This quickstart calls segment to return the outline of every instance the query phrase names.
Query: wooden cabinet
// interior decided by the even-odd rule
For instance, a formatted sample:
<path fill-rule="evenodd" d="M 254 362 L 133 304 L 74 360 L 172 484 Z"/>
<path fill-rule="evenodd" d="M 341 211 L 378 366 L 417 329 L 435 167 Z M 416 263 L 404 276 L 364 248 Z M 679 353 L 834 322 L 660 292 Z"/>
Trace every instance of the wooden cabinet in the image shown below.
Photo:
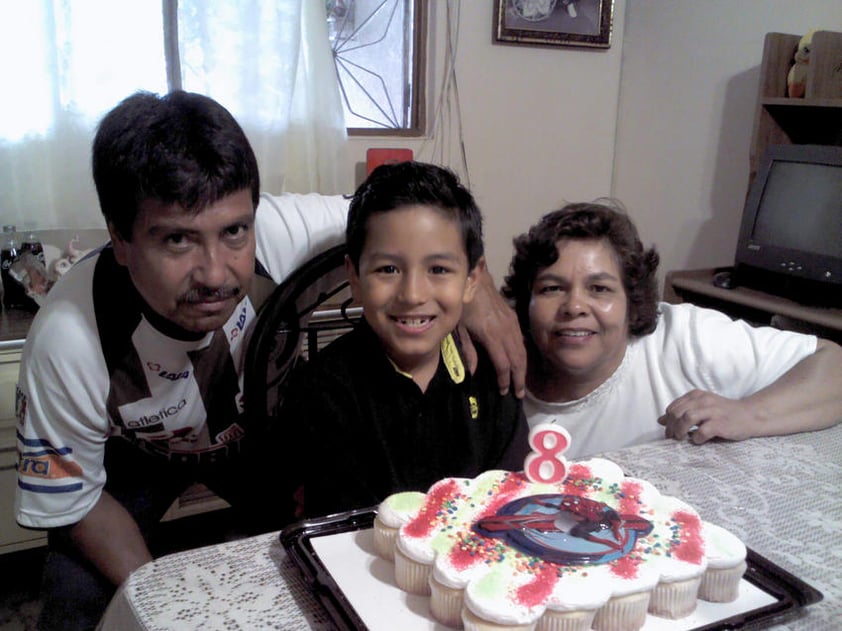
<path fill-rule="evenodd" d="M 17 525 L 14 515 L 14 498 L 17 481 L 16 466 L 17 455 L 16 446 L 15 395 L 22 342 L 16 343 L 4 343 L 0 348 L 0 554 L 38 546 L 46 544 L 46 534 L 42 531 L 24 529 Z"/>
<path fill-rule="evenodd" d="M 760 84 L 750 157 L 750 184 L 754 177 L 766 147 L 773 144 L 813 144 L 842 145 L 842 33 L 818 30 L 813 36 L 804 98 L 787 98 L 786 93 L 786 81 L 801 35 L 778 33 L 768 33 L 765 38 L 761 68 Z"/>

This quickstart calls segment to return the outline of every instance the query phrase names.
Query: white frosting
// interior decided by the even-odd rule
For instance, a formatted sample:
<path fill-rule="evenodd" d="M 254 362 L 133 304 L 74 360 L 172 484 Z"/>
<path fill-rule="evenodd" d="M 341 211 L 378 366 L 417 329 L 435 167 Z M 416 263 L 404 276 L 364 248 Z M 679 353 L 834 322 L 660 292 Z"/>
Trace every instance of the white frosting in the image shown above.
<path fill-rule="evenodd" d="M 707 567 L 707 561 L 704 551 L 704 541 L 700 531 L 699 536 L 701 548 L 701 559 L 690 562 L 682 560 L 674 556 L 663 556 L 657 561 L 661 581 L 667 583 L 683 581 L 699 577 L 703 574 Z M 654 504 L 656 515 L 670 515 L 683 512 L 693 516 L 697 516 L 696 512 L 690 505 L 675 497 L 660 495 Z M 657 536 L 663 540 L 668 540 L 671 535 L 672 522 L 660 520 L 655 522 L 655 526 L 652 534 Z M 699 523 L 701 531 L 701 519 L 699 518 Z"/>
<path fill-rule="evenodd" d="M 729 531 L 717 525 L 707 522 L 703 522 L 703 533 L 706 543 L 706 550 L 708 565 L 711 569 L 723 569 L 735 567 L 746 558 L 747 552 L 745 544 Z"/>
<path fill-rule="evenodd" d="M 498 566 L 472 581 L 467 586 L 465 592 L 465 606 L 478 616 L 502 625 L 520 625 L 533 623 L 541 617 L 546 609 L 546 603 L 530 607 L 519 603 L 510 597 L 511 592 L 521 586 L 528 581 L 528 577 L 522 574 L 512 574 L 504 567 Z"/>
<path fill-rule="evenodd" d="M 588 577 L 568 575 L 558 582 L 547 602 L 547 609 L 561 611 L 589 610 L 599 608 L 607 602 L 612 594 L 611 586 L 606 582 L 595 581 Z"/>
<path fill-rule="evenodd" d="M 430 546 L 421 544 L 421 540 L 415 539 L 408 539 L 398 536 L 396 542 L 396 546 L 406 557 L 415 562 L 427 565 L 431 565 L 435 558 L 435 552 Z"/>
<path fill-rule="evenodd" d="M 580 461 L 576 464 L 584 465 L 590 470 L 593 477 L 599 477 L 606 481 L 615 481 L 624 479 L 624 475 L 620 466 L 613 462 L 605 459 L 596 458 Z M 554 491 L 558 487 L 553 487 Z"/>
<path fill-rule="evenodd" d="M 607 566 L 600 566 L 597 573 L 601 573 L 605 575 L 602 580 L 610 586 L 612 597 L 620 597 L 628 595 L 652 590 L 658 584 L 660 575 L 657 567 L 653 564 L 643 564 L 638 568 L 636 576 L 632 580 L 628 580 L 613 574 Z M 595 582 L 600 582 L 599 578 Z M 589 574 L 592 574 L 589 568 Z"/>
<path fill-rule="evenodd" d="M 474 577 L 483 575 L 487 570 L 482 566 L 478 565 L 465 569 L 456 568 L 452 563 L 451 557 L 445 554 L 436 555 L 433 566 L 433 576 L 440 584 L 453 589 L 463 589 Z"/>

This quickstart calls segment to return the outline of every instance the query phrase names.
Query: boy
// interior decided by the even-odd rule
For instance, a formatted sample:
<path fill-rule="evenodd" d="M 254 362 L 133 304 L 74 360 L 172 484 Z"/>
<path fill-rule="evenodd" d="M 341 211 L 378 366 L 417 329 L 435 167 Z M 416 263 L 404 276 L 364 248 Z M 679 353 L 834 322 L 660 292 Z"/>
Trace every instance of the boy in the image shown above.
<path fill-rule="evenodd" d="M 363 306 L 364 320 L 352 331 L 330 345 L 294 375 L 281 416 L 294 433 L 291 479 L 302 480 L 301 516 L 311 517 L 374 505 L 395 491 L 426 490 L 434 481 L 447 476 L 471 477 L 492 467 L 519 470 L 527 451 L 527 428 L 518 399 L 511 394 L 500 396 L 493 367 L 483 355 L 474 375 L 467 371 L 454 334 L 464 306 L 472 300 L 484 262 L 480 213 L 470 192 L 446 169 L 415 161 L 379 166 L 357 190 L 350 204 L 346 234 L 348 252 L 346 266 L 354 299 Z"/>

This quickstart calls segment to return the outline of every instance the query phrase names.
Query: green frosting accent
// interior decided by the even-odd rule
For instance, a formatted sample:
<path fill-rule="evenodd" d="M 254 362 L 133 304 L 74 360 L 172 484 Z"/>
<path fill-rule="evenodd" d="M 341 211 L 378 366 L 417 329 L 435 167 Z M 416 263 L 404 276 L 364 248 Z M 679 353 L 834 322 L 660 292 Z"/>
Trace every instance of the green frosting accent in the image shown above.
<path fill-rule="evenodd" d="M 393 510 L 407 512 L 418 510 L 423 506 L 426 499 L 425 494 L 411 491 L 394 494 L 386 500 Z"/>
<path fill-rule="evenodd" d="M 501 571 L 493 570 L 472 582 L 471 588 L 477 596 L 486 599 L 493 600 L 506 598 L 508 594 L 508 588 L 511 581 L 511 574 L 507 571 Z"/>

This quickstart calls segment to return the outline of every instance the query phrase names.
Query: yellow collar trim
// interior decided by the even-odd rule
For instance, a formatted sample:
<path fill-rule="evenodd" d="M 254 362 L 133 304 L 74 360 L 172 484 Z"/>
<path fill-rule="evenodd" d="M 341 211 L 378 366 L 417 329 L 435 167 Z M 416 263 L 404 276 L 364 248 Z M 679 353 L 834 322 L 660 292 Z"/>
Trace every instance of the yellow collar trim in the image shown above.
<path fill-rule="evenodd" d="M 459 384 L 463 382 L 465 378 L 465 368 L 456 343 L 451 334 L 449 334 L 441 341 L 441 351 L 444 362 L 450 376 L 454 383 Z"/>
<path fill-rule="evenodd" d="M 447 369 L 449 375 L 454 383 L 459 384 L 463 382 L 465 378 L 465 367 L 455 341 L 452 336 L 452 334 L 448 334 L 440 343 L 441 355 Z M 396 372 L 412 380 L 412 375 L 400 369 L 387 354 L 387 358 Z"/>

